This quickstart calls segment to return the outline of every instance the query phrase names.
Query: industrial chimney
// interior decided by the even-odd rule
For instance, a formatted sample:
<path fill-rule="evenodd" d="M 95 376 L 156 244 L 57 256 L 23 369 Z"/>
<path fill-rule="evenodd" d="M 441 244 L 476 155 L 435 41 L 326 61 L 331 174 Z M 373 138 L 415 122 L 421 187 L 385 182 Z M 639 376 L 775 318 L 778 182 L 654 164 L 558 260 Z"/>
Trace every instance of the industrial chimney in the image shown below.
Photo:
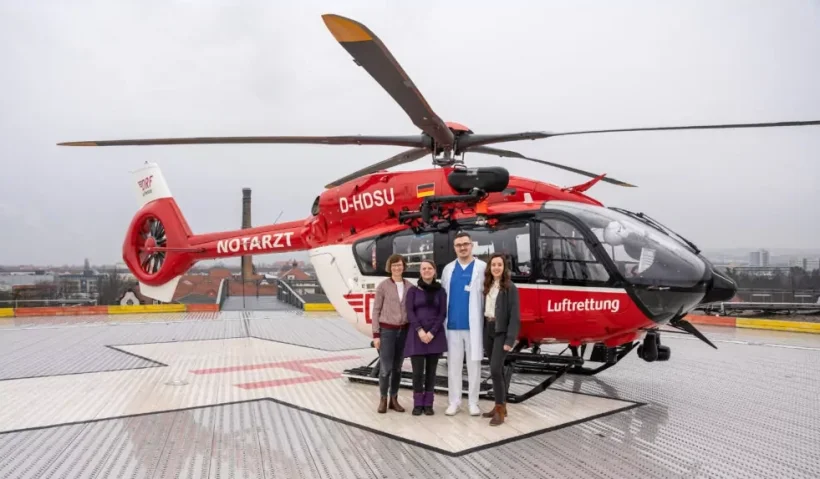
<path fill-rule="evenodd" d="M 242 229 L 246 229 L 251 228 L 251 188 L 243 188 L 242 193 Z M 252 277 L 253 273 L 252 256 L 248 255 L 242 256 L 241 260 L 242 274 L 247 279 Z"/>

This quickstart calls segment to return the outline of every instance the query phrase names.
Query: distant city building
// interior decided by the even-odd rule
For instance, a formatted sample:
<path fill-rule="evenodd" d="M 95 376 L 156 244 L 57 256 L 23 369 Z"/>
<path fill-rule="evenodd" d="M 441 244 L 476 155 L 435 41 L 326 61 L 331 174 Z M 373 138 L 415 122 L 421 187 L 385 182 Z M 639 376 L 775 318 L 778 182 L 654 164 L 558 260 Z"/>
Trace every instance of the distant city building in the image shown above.
<path fill-rule="evenodd" d="M 770 266 L 769 251 L 764 249 L 759 250 L 751 252 L 750 255 L 749 266 L 756 267 L 766 267 Z"/>
<path fill-rule="evenodd" d="M 782 275 L 787 275 L 791 272 L 788 266 L 769 266 L 765 267 L 761 266 L 742 266 L 733 268 L 733 271 L 737 274 L 742 274 L 747 276 L 766 277 L 773 277 L 776 273 Z"/>
<path fill-rule="evenodd" d="M 790 261 L 790 266 L 802 268 L 805 272 L 811 272 L 820 269 L 820 258 L 808 258 L 805 257 L 801 258 L 795 258 Z"/>
<path fill-rule="evenodd" d="M 119 300 L 118 303 L 121 305 L 137 305 L 142 304 L 139 298 L 133 290 L 127 290 Z"/>
<path fill-rule="evenodd" d="M 301 268 L 295 265 L 290 268 L 283 268 L 283 270 L 273 274 L 266 274 L 266 277 L 272 278 L 275 277 L 286 281 L 295 280 L 299 281 L 310 280 L 312 279 L 311 275 L 306 272 Z"/>
<path fill-rule="evenodd" d="M 54 281 L 54 275 L 50 274 L 37 274 L 32 272 L 30 273 L 8 273 L 0 274 L 0 291 L 8 292 L 20 286 L 32 286 L 39 283 L 50 283 Z"/>
<path fill-rule="evenodd" d="M 754 251 L 750 253 L 749 266 L 753 267 L 757 267 L 761 266 L 760 253 L 759 251 Z"/>
<path fill-rule="evenodd" d="M 64 290 L 68 296 L 80 298 L 80 297 L 91 298 L 96 297 L 98 292 L 97 288 L 100 275 L 94 272 L 90 273 L 76 274 L 62 274 L 57 277 L 57 282 L 63 286 Z"/>

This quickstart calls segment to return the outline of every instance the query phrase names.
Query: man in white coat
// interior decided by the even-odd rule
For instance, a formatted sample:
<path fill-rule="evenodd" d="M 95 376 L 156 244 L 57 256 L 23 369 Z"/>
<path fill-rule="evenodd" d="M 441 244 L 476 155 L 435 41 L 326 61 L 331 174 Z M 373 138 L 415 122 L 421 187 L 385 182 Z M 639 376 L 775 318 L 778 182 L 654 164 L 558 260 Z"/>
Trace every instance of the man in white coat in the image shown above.
<path fill-rule="evenodd" d="M 447 265 L 443 270 L 441 282 L 447 293 L 447 313 L 446 322 L 448 377 L 449 407 L 444 414 L 452 416 L 458 412 L 462 399 L 463 363 L 465 355 L 468 373 L 468 398 L 470 414 L 476 416 L 481 414 L 478 404 L 481 364 L 484 353 L 483 348 L 483 285 L 486 263 L 472 255 L 473 244 L 471 237 L 463 231 L 456 236 L 454 243 L 457 259 Z"/>

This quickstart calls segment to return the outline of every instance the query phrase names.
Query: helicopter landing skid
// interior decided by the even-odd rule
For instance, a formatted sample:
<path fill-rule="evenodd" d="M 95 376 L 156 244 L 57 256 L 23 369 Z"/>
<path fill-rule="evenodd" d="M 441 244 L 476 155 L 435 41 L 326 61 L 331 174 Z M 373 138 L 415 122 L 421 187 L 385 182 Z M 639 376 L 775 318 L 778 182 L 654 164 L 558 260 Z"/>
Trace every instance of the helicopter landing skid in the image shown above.
<path fill-rule="evenodd" d="M 520 347 L 516 347 L 513 351 L 509 352 L 505 360 L 504 373 L 507 387 L 506 398 L 507 403 L 520 403 L 544 391 L 552 385 L 555 381 L 575 367 L 579 367 L 583 362 L 583 358 L 540 353 L 522 352 Z M 352 382 L 373 384 L 378 385 L 379 380 L 378 376 L 379 366 L 377 357 L 366 366 L 345 370 L 340 374 Z M 509 391 L 513 373 L 520 373 L 545 376 L 542 381 L 523 393 Z M 483 399 L 494 400 L 492 380 L 488 377 L 483 379 L 479 386 L 479 396 Z M 440 393 L 449 392 L 447 375 L 436 375 L 434 390 Z M 412 389 L 412 372 L 402 370 L 400 383 L 400 387 Z M 465 396 L 468 390 L 468 383 L 467 379 L 462 379 L 462 391 Z M 486 358 L 481 364 L 486 366 Z"/>
<path fill-rule="evenodd" d="M 542 353 L 536 349 L 528 352 L 523 352 L 524 343 L 519 343 L 507 355 L 505 359 L 504 372 L 505 382 L 507 386 L 506 397 L 506 402 L 513 403 L 520 403 L 542 392 L 551 386 L 554 382 L 572 369 L 582 365 L 584 360 L 580 357 L 572 357 L 546 353 Z M 514 373 L 541 376 L 543 380 L 524 393 L 510 392 L 510 386 L 512 382 L 512 377 Z M 494 399 L 493 391 L 490 385 L 487 399 Z"/>
<path fill-rule="evenodd" d="M 580 365 L 575 366 L 568 370 L 569 374 L 577 375 L 592 376 L 602 372 L 613 366 L 626 356 L 641 343 L 637 341 L 636 341 L 613 348 L 608 348 L 599 342 L 592 347 L 591 357 L 587 361 L 602 363 L 601 365 L 595 368 L 587 367 Z M 580 353 L 577 347 L 569 346 L 572 356 L 581 359 L 583 364 L 583 357 L 586 351 L 587 344 L 580 346 Z"/>

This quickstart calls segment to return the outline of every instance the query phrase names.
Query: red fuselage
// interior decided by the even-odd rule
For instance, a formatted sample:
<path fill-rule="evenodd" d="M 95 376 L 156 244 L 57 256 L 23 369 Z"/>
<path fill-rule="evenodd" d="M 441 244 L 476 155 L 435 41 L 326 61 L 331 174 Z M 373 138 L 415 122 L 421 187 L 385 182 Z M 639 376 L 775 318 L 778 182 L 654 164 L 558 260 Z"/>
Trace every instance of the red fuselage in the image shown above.
<path fill-rule="evenodd" d="M 193 235 L 172 197 L 148 202 L 136 215 L 124 243 L 124 259 L 137 278 L 145 284 L 159 286 L 184 273 L 197 261 L 213 258 L 310 250 L 313 256 L 328 253 L 335 264 L 325 267 L 315 264 L 320 282 L 341 315 L 359 323 L 359 329 L 366 334 L 369 318 L 368 301 L 376 284 L 387 277 L 382 267 L 387 255 L 396 252 L 392 242 L 416 237 L 397 217 L 403 211 L 416 211 L 425 197 L 458 195 L 446 179 L 452 168 L 438 168 L 412 172 L 377 172 L 323 192 L 314 203 L 311 216 L 303 220 L 236 231 Z M 629 264 L 615 263 L 616 257 L 592 248 L 596 241 L 589 228 L 558 211 L 548 212 L 548 205 L 578 205 L 595 210 L 607 210 L 599 202 L 579 192 L 532 180 L 512 176 L 503 192 L 491 193 L 479 206 L 455 203 L 451 220 L 473 235 L 478 248 L 518 249 L 514 279 L 520 290 L 522 319 L 521 338 L 533 342 L 550 341 L 577 344 L 602 342 L 612 347 L 638 338 L 642 329 L 664 320 L 655 312 L 650 314 L 646 301 L 636 302 L 634 290 L 620 278 L 619 268 L 636 268 L 637 259 Z M 434 249 L 439 270 L 455 257 L 452 248 L 453 231 L 441 231 L 418 237 Z M 168 239 L 160 246 L 141 237 L 142 225 L 152 217 L 163 223 Z M 165 251 L 164 265 L 158 272 L 148 275 L 141 265 L 140 252 Z M 588 258 L 572 263 L 555 255 L 562 248 L 576 255 L 584 235 Z M 502 232 L 510 222 L 519 224 L 517 236 L 508 237 Z M 691 309 L 703 295 L 695 294 L 682 300 Z M 555 236 L 552 224 L 578 231 Z M 475 223 L 477 212 L 489 219 L 492 228 Z M 699 280 L 700 270 L 693 270 L 692 277 Z M 570 241 L 576 241 L 574 249 L 566 249 Z M 412 256 L 414 251 L 401 251 Z M 582 269 L 572 270 L 573 264 Z M 557 273 L 556 266 L 564 269 Z"/>

